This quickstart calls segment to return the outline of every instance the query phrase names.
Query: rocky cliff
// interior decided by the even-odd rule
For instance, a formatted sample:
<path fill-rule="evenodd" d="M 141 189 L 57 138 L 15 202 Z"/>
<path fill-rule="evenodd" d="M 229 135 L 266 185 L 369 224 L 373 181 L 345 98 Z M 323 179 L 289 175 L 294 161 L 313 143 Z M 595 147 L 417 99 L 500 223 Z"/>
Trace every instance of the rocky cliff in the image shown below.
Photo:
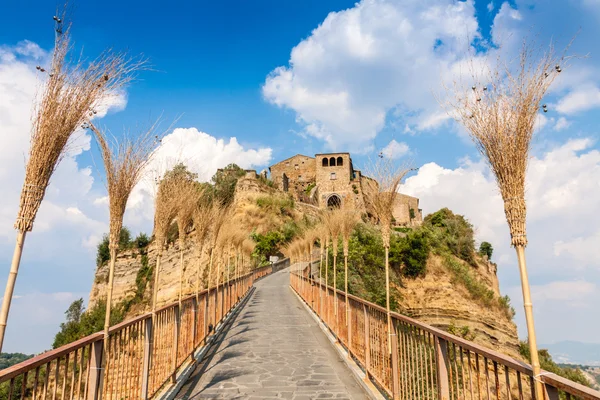
<path fill-rule="evenodd" d="M 399 304 L 404 313 L 423 322 L 445 330 L 471 341 L 496 350 L 515 358 L 520 359 L 518 348 L 519 343 L 516 326 L 505 309 L 492 305 L 486 305 L 474 299 L 465 287 L 454 279 L 453 275 L 444 264 L 443 258 L 432 254 L 429 259 L 427 265 L 427 273 L 425 277 L 403 281 L 403 287 L 399 289 L 402 295 Z M 495 264 L 480 259 L 476 267 L 469 266 L 479 280 L 487 285 L 498 296 L 500 295 Z"/>

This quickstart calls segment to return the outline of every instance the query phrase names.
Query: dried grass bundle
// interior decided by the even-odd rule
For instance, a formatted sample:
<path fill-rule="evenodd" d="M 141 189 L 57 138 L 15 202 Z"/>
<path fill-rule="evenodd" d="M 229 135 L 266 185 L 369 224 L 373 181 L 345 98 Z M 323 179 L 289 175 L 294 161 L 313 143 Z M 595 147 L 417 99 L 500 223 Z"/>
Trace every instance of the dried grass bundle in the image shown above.
<path fill-rule="evenodd" d="M 104 332 L 105 347 L 108 345 L 115 263 L 126 205 L 131 192 L 140 180 L 144 169 L 150 160 L 155 144 L 152 128 L 134 139 L 127 135 L 120 141 L 114 140 L 113 145 L 109 144 L 106 134 L 90 122 L 89 127 L 94 133 L 100 148 L 105 168 L 107 189 L 109 197 L 109 213 L 110 217 L 109 232 L 110 263 L 109 270 L 109 281 L 107 287 L 107 293 Z M 108 355 L 104 355 L 103 361 L 107 359 Z"/>
<path fill-rule="evenodd" d="M 89 127 L 94 134 L 100 148 L 106 174 L 106 184 L 109 197 L 109 212 L 110 216 L 109 233 L 109 246 L 111 250 L 117 250 L 122 224 L 127 202 L 132 190 L 142 179 L 143 171 L 150 161 L 157 142 L 155 133 L 157 125 L 156 123 L 148 130 L 135 137 L 126 134 L 121 140 L 113 139 L 111 145 L 106 133 L 101 130 L 90 122 Z"/>
<path fill-rule="evenodd" d="M 552 44 L 545 53 L 524 41 L 519 58 L 519 64 L 515 71 L 499 57 L 495 66 L 480 73 L 472 73 L 473 85 L 470 90 L 463 90 L 455 82 L 454 99 L 446 106 L 449 110 L 466 129 L 480 152 L 488 163 L 496 179 L 504 204 L 504 209 L 511 236 L 511 243 L 516 250 L 520 272 L 528 334 L 528 339 L 537 398 L 543 398 L 543 390 L 539 377 L 541 372 L 538 354 L 533 316 L 533 310 L 528 280 L 524 248 L 527 244 L 526 225 L 525 181 L 528 160 L 537 117 L 543 97 L 565 65 L 565 56 L 556 56 Z M 547 106 L 543 105 L 543 110 L 547 113 Z"/>
<path fill-rule="evenodd" d="M 157 250 L 156 264 L 154 274 L 153 294 L 152 311 L 154 316 L 156 308 L 160 269 L 160 264 L 168 230 L 175 217 L 177 211 L 176 207 L 176 203 L 173 197 L 176 187 L 174 180 L 162 178 L 158 185 L 158 189 L 155 201 L 154 230 L 154 240 Z"/>
<path fill-rule="evenodd" d="M 565 57 L 557 57 L 552 46 L 544 54 L 524 41 L 516 71 L 499 58 L 495 67 L 478 73 L 472 72 L 473 84 L 469 89 L 463 89 L 455 84 L 454 99 L 446 106 L 452 114 L 466 129 L 480 152 L 488 163 L 495 177 L 503 199 L 506 218 L 510 229 L 512 246 L 527 246 L 526 228 L 525 179 L 531 143 L 534 134 L 536 120 L 543 97 L 564 66 Z"/>
<path fill-rule="evenodd" d="M 352 210 L 345 210 L 340 212 L 340 230 L 343 241 L 343 253 L 346 258 L 348 257 L 349 247 L 349 243 L 350 237 L 355 228 L 359 221 L 359 216 L 357 212 Z"/>
<path fill-rule="evenodd" d="M 206 247 L 205 244 L 209 236 L 210 227 L 213 217 L 213 210 L 212 203 L 209 201 L 207 196 L 200 196 L 197 206 L 192 214 L 192 218 L 194 229 L 194 235 L 193 237 L 197 247 L 198 255 L 196 290 L 197 297 L 200 290 L 200 282 L 204 273 L 202 266 L 202 255 Z"/>
<path fill-rule="evenodd" d="M 81 59 L 73 63 L 66 60 L 70 49 L 71 25 L 67 20 L 67 13 L 63 11 L 57 21 L 54 49 L 48 75 L 41 93 L 40 102 L 35 104 L 32 122 L 32 128 L 29 153 L 16 221 L 14 226 L 18 233 L 14 252 L 0 313 L 0 350 L 1 350 L 26 234 L 32 230 L 34 222 L 52 175 L 67 150 L 67 145 L 73 133 L 90 115 L 96 113 L 95 108 L 134 78 L 136 72 L 145 66 L 145 60 L 128 57 L 126 53 L 116 53 L 107 50 L 91 63 L 87 64 Z M 40 74 L 47 70 L 39 67 Z"/>
<path fill-rule="evenodd" d="M 393 217 L 394 206 L 398 195 L 398 190 L 402 180 L 411 169 L 404 165 L 399 166 L 395 165 L 392 159 L 386 158 L 379 158 L 376 162 L 371 164 L 368 169 L 368 175 L 372 177 L 377 183 L 376 187 L 371 188 L 365 192 L 368 207 L 377 219 L 381 227 L 383 243 L 384 247 L 389 248 L 390 244 L 391 228 Z"/>
<path fill-rule="evenodd" d="M 42 91 L 40 103 L 35 106 L 32 127 L 31 144 L 23 188 L 21 194 L 20 207 L 15 225 L 16 229 L 23 232 L 32 230 L 35 218 L 52 174 L 65 154 L 68 142 L 73 132 L 92 117 L 107 99 L 118 94 L 118 91 L 135 77 L 135 73 L 147 65 L 143 59 L 129 57 L 126 53 L 118 53 L 108 50 L 86 66 L 85 60 L 79 60 L 73 64 L 66 59 L 71 47 L 70 42 L 71 23 L 62 22 L 58 29 L 61 33 L 57 34 L 49 74 Z M 65 21 L 67 16 L 63 13 L 60 20 Z"/>

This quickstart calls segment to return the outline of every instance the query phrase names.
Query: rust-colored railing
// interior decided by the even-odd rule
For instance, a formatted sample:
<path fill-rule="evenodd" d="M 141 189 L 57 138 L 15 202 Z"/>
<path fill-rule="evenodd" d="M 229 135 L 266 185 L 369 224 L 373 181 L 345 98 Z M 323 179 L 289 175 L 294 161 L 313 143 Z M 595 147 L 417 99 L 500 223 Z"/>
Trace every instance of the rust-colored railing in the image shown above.
<path fill-rule="evenodd" d="M 388 334 L 386 309 L 349 294 L 347 304 L 344 292 L 327 287 L 323 283 L 303 275 L 298 271 L 292 271 L 290 275 L 291 286 L 331 331 L 365 373 L 366 377 L 388 396 L 394 399 L 419 400 L 423 399 L 450 400 L 466 399 L 471 400 L 534 400 L 533 385 L 534 376 L 530 365 L 399 314 L 391 312 L 392 332 Z M 546 400 L 571 399 L 600 400 L 599 392 L 551 373 L 544 371 L 539 378 L 543 384 L 545 391 L 544 395 Z"/>
<path fill-rule="evenodd" d="M 145 314 L 112 327 L 109 332 L 108 355 L 105 370 L 102 374 L 103 333 L 99 332 L 0 371 L 0 393 L 6 390 L 8 400 L 18 399 L 47 400 L 83 399 L 90 400 L 108 399 L 112 400 L 153 398 L 168 382 L 175 382 L 178 371 L 186 361 L 191 360 L 195 351 L 204 344 L 214 328 L 248 292 L 256 280 L 272 272 L 272 266 L 266 266 L 220 286 L 183 299 L 181 303 L 170 304 L 152 313 Z M 219 310 L 217 322 L 215 320 L 215 310 Z"/>

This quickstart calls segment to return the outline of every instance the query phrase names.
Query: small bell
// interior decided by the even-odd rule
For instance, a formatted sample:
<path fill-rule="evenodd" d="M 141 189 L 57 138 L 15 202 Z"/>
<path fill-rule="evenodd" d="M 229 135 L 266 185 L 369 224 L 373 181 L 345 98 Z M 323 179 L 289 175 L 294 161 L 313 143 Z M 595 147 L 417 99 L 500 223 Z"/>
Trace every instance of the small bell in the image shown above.
<path fill-rule="evenodd" d="M 39 70 L 42 68 L 38 65 L 37 67 L 36 65 L 36 69 Z"/>
<path fill-rule="evenodd" d="M 475 91 L 476 90 L 476 86 L 472 86 L 472 90 Z"/>
<path fill-rule="evenodd" d="M 545 104 L 544 103 L 542 107 L 544 108 L 547 108 L 547 105 Z"/>
<path fill-rule="evenodd" d="M 95 110 L 93 110 L 93 114 L 97 114 L 97 111 Z"/>
<path fill-rule="evenodd" d="M 108 81 L 109 77 L 108 75 L 104 75 L 104 80 L 107 81 Z"/>
<path fill-rule="evenodd" d="M 56 23 L 60 23 L 58 24 L 62 23 L 62 21 L 59 17 L 56 21 L 58 22 Z"/>
<path fill-rule="evenodd" d="M 57 16 L 53 16 L 53 20 L 58 21 L 58 17 Z"/>
<path fill-rule="evenodd" d="M 476 99 L 478 103 L 479 102 L 481 101 L 481 98 L 478 98 Z"/>
<path fill-rule="evenodd" d="M 41 73 L 42 72 L 43 72 L 47 71 L 43 68 L 40 68 Z"/>
<path fill-rule="evenodd" d="M 484 86 L 483 89 L 485 91 L 487 91 L 487 87 Z"/>
<path fill-rule="evenodd" d="M 545 107 L 543 110 L 544 113 L 547 113 L 548 111 Z"/>

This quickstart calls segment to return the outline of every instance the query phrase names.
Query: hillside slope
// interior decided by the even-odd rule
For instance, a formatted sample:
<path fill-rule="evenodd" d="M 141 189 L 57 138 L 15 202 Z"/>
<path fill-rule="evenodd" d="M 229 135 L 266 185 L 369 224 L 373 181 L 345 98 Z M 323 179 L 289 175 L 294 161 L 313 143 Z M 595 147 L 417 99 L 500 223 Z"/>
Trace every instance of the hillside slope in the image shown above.
<path fill-rule="evenodd" d="M 519 357 L 517 331 L 507 307 L 499 306 L 500 296 L 496 274 L 496 266 L 475 254 L 469 264 L 450 253 L 439 251 L 439 246 L 433 248 L 427 259 L 426 272 L 410 278 L 403 277 L 399 260 L 391 256 L 395 289 L 393 305 L 400 312 L 515 357 Z M 259 241 L 277 237 L 280 245 L 315 222 L 319 210 L 313 206 L 295 202 L 285 194 L 277 191 L 251 173 L 239 179 L 236 184 L 232 218 L 240 229 Z M 152 243 L 147 248 L 126 250 L 120 253 L 116 264 L 113 294 L 115 304 L 137 300 L 127 308 L 126 317 L 149 311 L 152 288 L 152 272 L 156 257 L 156 249 Z M 350 291 L 354 294 L 381 304 L 384 278 L 381 260 L 382 248 L 377 245 L 377 229 L 362 223 L 351 241 Z M 177 300 L 179 284 L 179 252 L 178 241 L 171 237 L 169 248 L 162 255 L 158 304 L 162 305 Z M 195 276 L 199 255 L 192 241 L 188 241 L 185 254 L 184 293 L 190 295 L 195 289 Z M 90 294 L 90 308 L 102 300 L 106 289 L 108 268 L 105 264 L 97 268 L 95 281 Z M 471 294 L 473 285 L 491 299 L 484 301 L 480 296 Z M 465 274 L 471 281 L 470 291 L 464 283 Z M 276 245 L 264 250 L 265 254 L 277 250 Z M 406 234 L 398 233 L 394 243 L 398 242 Z M 201 262 L 207 263 L 206 253 Z"/>

